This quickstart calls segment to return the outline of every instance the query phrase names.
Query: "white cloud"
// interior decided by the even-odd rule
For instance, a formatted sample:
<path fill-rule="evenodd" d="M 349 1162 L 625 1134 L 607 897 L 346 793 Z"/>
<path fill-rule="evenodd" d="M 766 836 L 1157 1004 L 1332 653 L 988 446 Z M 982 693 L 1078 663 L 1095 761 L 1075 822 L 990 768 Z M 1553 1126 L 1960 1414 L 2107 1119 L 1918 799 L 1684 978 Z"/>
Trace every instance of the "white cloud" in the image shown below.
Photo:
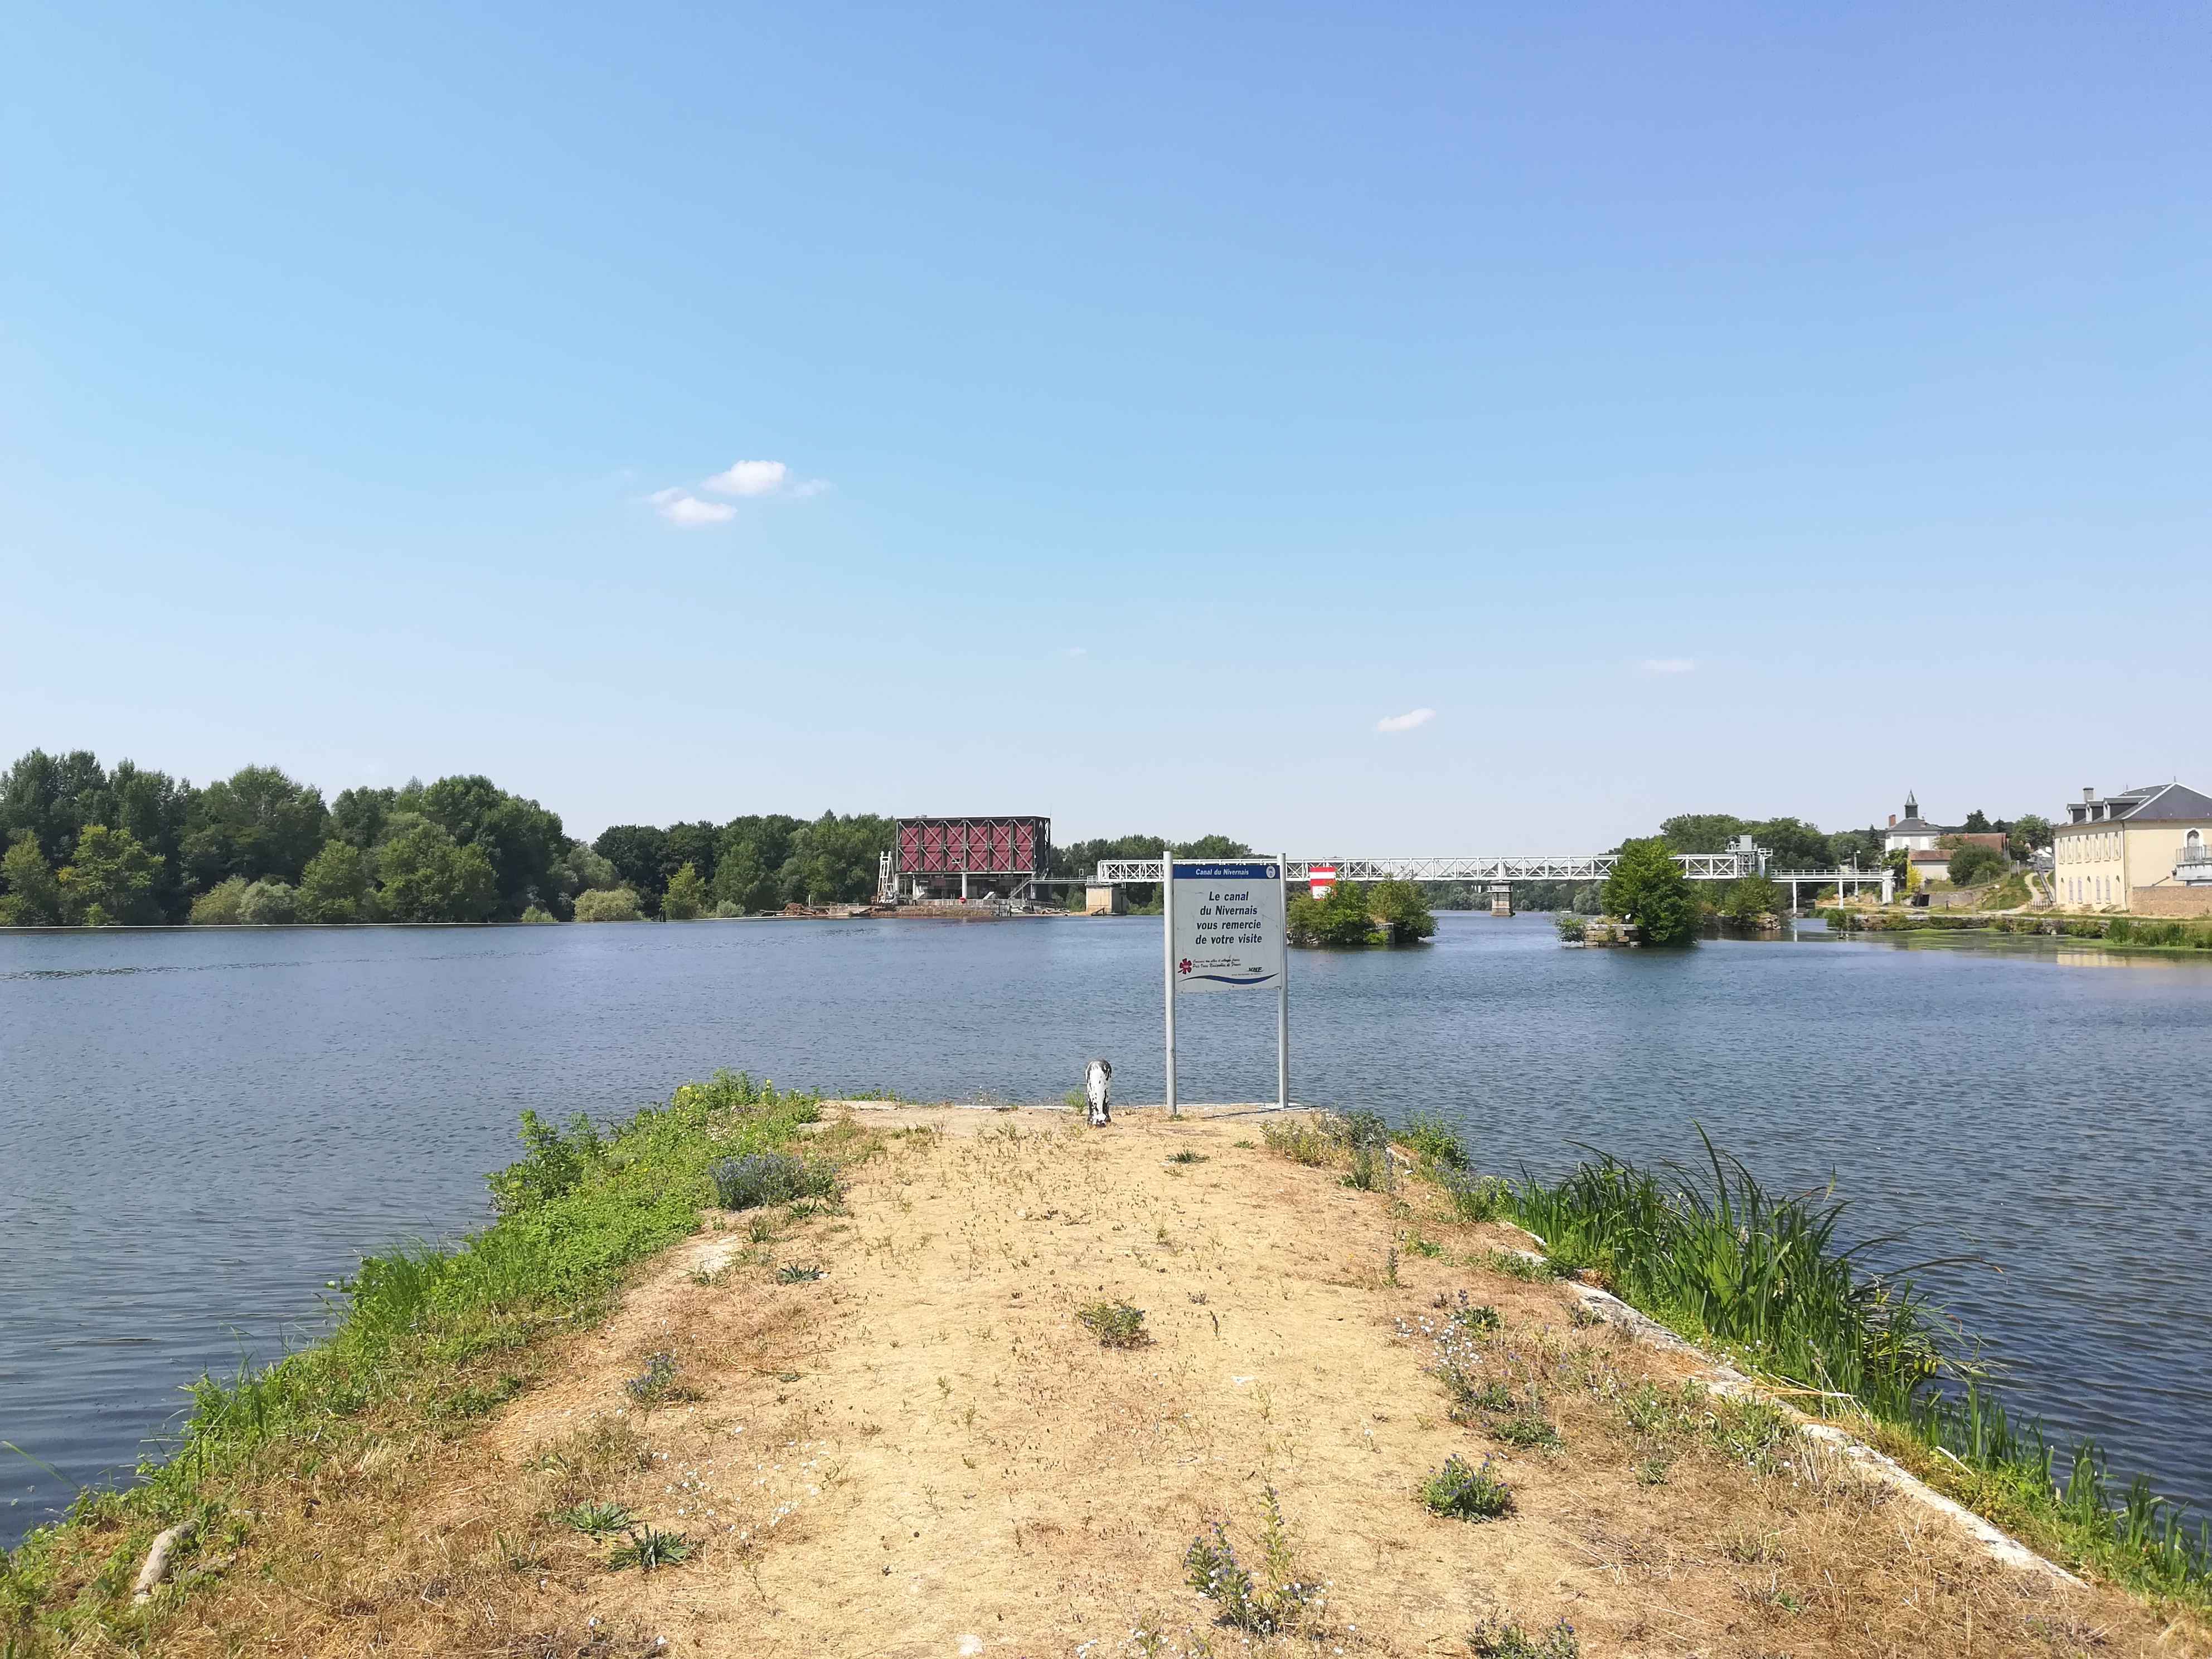
<path fill-rule="evenodd" d="M 1694 671 L 1697 665 L 1694 659 L 1685 658 L 1645 659 L 1640 665 L 1643 672 L 1648 674 L 1668 676 L 1686 674 Z"/>
<path fill-rule="evenodd" d="M 714 494 L 741 497 L 756 497 L 777 494 L 785 489 L 789 481 L 789 469 L 784 462 L 772 460 L 737 460 L 726 470 L 705 480 L 701 487 Z"/>
<path fill-rule="evenodd" d="M 1088 653 L 1087 647 L 1079 646 L 1063 647 L 1061 654 L 1066 658 L 1075 659 L 1085 657 Z"/>
<path fill-rule="evenodd" d="M 658 491 L 647 498 L 665 520 L 684 528 L 727 522 L 735 516 L 736 509 L 727 504 L 704 501 L 679 489 L 672 488 Z"/>
<path fill-rule="evenodd" d="M 1395 733 L 1411 730 L 1425 724 L 1435 718 L 1436 712 L 1433 708 L 1421 708 L 1400 714 L 1382 718 L 1377 721 L 1375 728 L 1379 733 Z"/>

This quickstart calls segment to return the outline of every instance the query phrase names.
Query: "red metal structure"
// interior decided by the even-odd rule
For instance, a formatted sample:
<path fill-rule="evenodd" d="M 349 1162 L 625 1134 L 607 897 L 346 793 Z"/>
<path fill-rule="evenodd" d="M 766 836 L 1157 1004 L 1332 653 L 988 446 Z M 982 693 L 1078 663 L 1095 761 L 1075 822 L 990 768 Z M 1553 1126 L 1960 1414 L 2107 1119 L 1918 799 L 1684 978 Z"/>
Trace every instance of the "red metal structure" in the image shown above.
<path fill-rule="evenodd" d="M 899 889 L 917 894 L 939 892 L 957 881 L 963 897 L 968 894 L 969 878 L 982 878 L 994 891 L 1006 881 L 1018 893 L 1030 879 L 1045 873 L 1051 856 L 1050 819 L 1041 816 L 1009 816 L 896 818 L 892 873 Z"/>

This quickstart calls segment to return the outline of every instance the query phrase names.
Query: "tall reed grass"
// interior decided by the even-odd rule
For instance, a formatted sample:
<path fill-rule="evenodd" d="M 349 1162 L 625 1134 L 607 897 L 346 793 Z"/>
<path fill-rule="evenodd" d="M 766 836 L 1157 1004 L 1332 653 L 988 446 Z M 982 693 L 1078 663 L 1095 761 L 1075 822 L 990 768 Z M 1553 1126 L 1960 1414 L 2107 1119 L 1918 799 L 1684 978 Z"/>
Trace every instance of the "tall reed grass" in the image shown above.
<path fill-rule="evenodd" d="M 2140 1475 L 2122 1492 L 2112 1490 L 2100 1449 L 2085 1440 L 2061 1462 L 2039 1422 L 2014 1419 L 1988 1382 L 1971 1340 L 1918 1287 L 1914 1274 L 1972 1258 L 1947 1258 L 1878 1268 L 1869 1259 L 1898 1243 L 1887 1237 L 1842 1245 L 1838 1234 L 1847 1206 L 1830 1189 L 1786 1194 L 1768 1191 L 1741 1161 L 1717 1149 L 1700 1127 L 1708 1170 L 1665 1164 L 1652 1170 L 1599 1153 L 1552 1184 L 1525 1175 L 1504 1194 L 1504 1211 L 1542 1240 L 1556 1267 L 1589 1273 L 1630 1303 L 1693 1339 L 1716 1343 L 1759 1371 L 1808 1391 L 1808 1410 L 1849 1397 L 1876 1419 L 1958 1461 L 1994 1508 L 2026 1507 L 2070 1551 L 2141 1590 L 2212 1600 L 2212 1524 L 2196 1524 Z"/>

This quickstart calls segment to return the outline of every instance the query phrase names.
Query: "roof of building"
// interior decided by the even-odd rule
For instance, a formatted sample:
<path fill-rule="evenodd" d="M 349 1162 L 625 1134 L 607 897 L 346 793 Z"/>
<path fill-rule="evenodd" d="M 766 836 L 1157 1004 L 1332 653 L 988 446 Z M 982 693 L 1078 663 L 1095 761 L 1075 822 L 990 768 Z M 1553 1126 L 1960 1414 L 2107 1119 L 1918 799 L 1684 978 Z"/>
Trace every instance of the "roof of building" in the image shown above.
<path fill-rule="evenodd" d="M 2116 801 L 2131 796 L 2140 796 L 2142 803 L 2116 816 L 2126 823 L 2166 822 L 2212 818 L 2212 798 L 2176 782 L 2144 790 L 2130 790 L 2122 796 L 2108 798 Z"/>

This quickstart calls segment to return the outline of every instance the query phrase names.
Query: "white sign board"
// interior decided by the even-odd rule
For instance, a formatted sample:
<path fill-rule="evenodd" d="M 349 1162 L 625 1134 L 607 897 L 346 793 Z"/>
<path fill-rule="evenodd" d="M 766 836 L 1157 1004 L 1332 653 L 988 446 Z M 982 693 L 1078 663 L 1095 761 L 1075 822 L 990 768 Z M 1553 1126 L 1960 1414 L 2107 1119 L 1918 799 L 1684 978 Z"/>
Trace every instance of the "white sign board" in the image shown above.
<path fill-rule="evenodd" d="M 1173 926 L 1174 985 L 1182 994 L 1249 988 L 1277 989 L 1285 973 L 1284 869 L 1279 860 L 1246 860 L 1215 862 L 1176 860 L 1172 866 L 1174 886 L 1169 907 Z"/>

